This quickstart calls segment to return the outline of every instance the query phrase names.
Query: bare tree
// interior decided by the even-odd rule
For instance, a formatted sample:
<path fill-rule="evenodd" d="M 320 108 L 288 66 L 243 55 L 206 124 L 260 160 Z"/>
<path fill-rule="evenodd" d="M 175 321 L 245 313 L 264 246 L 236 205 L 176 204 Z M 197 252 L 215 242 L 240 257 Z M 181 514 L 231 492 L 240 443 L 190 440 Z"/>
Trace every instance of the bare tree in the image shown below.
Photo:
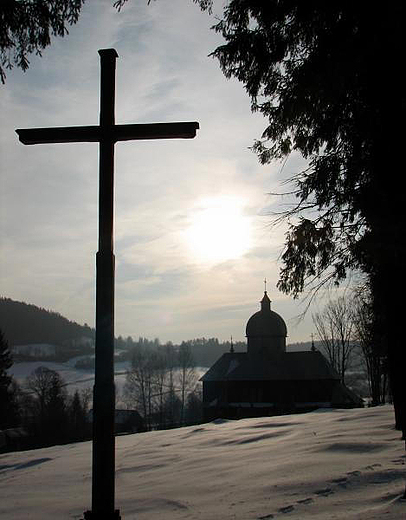
<path fill-rule="evenodd" d="M 369 288 L 364 286 L 356 290 L 353 305 L 354 327 L 355 336 L 360 346 L 366 368 L 370 395 L 372 400 L 372 405 L 376 405 L 385 403 L 387 388 L 387 357 L 383 342 L 376 330 L 371 295 Z"/>
<path fill-rule="evenodd" d="M 26 383 L 25 385 L 36 397 L 38 401 L 39 406 L 40 414 L 43 414 L 48 400 L 54 380 L 57 374 L 56 372 L 44 366 L 40 366 L 32 372 L 26 379 Z"/>
<path fill-rule="evenodd" d="M 148 429 L 152 427 L 153 423 L 157 423 L 161 424 L 163 421 L 167 374 L 166 361 L 164 353 L 159 350 L 151 349 L 138 345 L 133 352 L 131 367 L 127 372 L 126 379 L 126 383 L 124 387 L 124 394 L 126 401 L 134 406 L 134 403 L 144 416 L 145 422 Z"/>
<path fill-rule="evenodd" d="M 179 348 L 178 355 L 178 368 L 179 366 L 178 378 L 180 390 L 181 410 L 181 423 L 184 424 L 186 400 L 188 393 L 192 391 L 196 385 L 197 381 L 197 374 L 194 360 L 190 346 L 186 343 L 182 343 Z"/>
<path fill-rule="evenodd" d="M 339 374 L 342 382 L 344 383 L 345 375 L 351 361 L 355 346 L 353 339 L 354 333 L 354 316 L 349 301 L 342 296 L 337 299 L 329 301 L 321 313 L 315 313 L 312 317 L 320 341 L 331 365 Z"/>
<path fill-rule="evenodd" d="M 153 394 L 151 397 L 154 410 L 155 421 L 161 428 L 165 421 L 165 396 L 167 393 L 167 362 L 165 354 L 161 349 L 159 349 L 151 352 L 151 360 L 150 358 L 152 385 Z"/>
<path fill-rule="evenodd" d="M 128 405 L 137 407 L 144 416 L 145 422 L 148 429 L 155 427 L 164 427 L 168 425 L 183 424 L 185 420 L 185 414 L 188 396 L 195 388 L 197 380 L 197 375 L 195 369 L 195 364 L 189 344 L 183 343 L 177 351 L 170 343 L 163 347 L 155 345 L 155 348 L 149 348 L 139 345 L 134 349 L 131 367 L 127 373 L 124 389 L 124 396 Z"/>
<path fill-rule="evenodd" d="M 134 349 L 132 356 L 131 366 L 126 375 L 126 382 L 124 387 L 124 391 L 127 401 L 134 403 L 141 411 L 148 429 L 150 426 L 150 419 L 151 405 L 150 401 L 151 391 L 151 382 L 150 365 L 147 352 L 145 348 L 139 346 Z"/>
<path fill-rule="evenodd" d="M 179 419 L 178 407 L 179 401 L 176 395 L 175 384 L 175 368 L 177 364 L 177 354 L 172 343 L 167 343 L 164 347 L 166 367 L 167 367 L 166 381 L 167 389 L 166 398 L 164 404 L 166 421 L 171 425 L 175 424 Z"/>
<path fill-rule="evenodd" d="M 59 373 L 46 367 L 40 366 L 31 375 L 26 378 L 26 387 L 36 396 L 37 408 L 37 416 L 36 423 L 37 432 L 41 439 L 45 444 L 51 444 L 66 440 L 67 436 L 67 423 L 68 419 L 67 412 L 67 393 L 64 382 Z"/>
<path fill-rule="evenodd" d="M 85 410 L 86 414 L 90 407 L 90 402 L 91 404 L 92 400 L 93 391 L 91 387 L 86 387 L 81 390 L 80 395 L 81 400 L 83 408 Z"/>

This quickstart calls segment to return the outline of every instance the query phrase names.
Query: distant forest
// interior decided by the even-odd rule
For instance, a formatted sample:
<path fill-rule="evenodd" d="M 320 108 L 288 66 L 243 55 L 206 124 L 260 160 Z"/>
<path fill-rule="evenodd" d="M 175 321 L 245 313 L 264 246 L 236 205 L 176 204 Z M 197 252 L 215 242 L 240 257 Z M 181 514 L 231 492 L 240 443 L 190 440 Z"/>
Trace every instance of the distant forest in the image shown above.
<path fill-rule="evenodd" d="M 77 338 L 84 337 L 94 338 L 95 330 L 86 325 L 80 325 L 77 323 L 69 320 L 57 313 L 38 307 L 34 305 L 16 301 L 8 298 L 0 297 L 0 328 L 5 336 L 10 346 L 19 345 L 41 343 L 46 343 L 56 345 L 64 345 Z"/>
<path fill-rule="evenodd" d="M 221 342 L 216 338 L 197 338 L 183 341 L 179 344 L 174 344 L 171 342 L 161 344 L 158 338 L 151 340 L 141 337 L 134 341 L 130 336 L 125 341 L 120 337 L 116 339 L 116 352 L 119 360 L 131 360 L 134 352 L 137 348 L 146 349 L 151 349 L 156 351 L 167 346 L 172 346 L 176 352 L 181 348 L 188 346 L 193 357 L 194 366 L 206 367 L 210 366 L 224 353 L 230 351 L 231 345 L 230 341 Z M 246 348 L 245 342 L 233 342 L 233 347 L 236 352 L 243 352 Z"/>

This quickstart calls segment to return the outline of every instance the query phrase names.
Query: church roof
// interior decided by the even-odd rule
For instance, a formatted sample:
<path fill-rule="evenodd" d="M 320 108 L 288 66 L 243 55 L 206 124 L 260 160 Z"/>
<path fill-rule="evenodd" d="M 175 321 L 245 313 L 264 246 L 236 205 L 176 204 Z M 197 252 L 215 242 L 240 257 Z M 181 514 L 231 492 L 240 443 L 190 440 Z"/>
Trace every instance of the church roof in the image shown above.
<path fill-rule="evenodd" d="M 248 321 L 246 327 L 246 337 L 287 337 L 287 328 L 282 316 L 271 310 L 270 306 L 271 302 L 265 290 L 263 299 L 261 301 L 261 310 L 253 314 Z"/>
<path fill-rule="evenodd" d="M 303 351 L 305 352 L 286 352 L 276 356 L 270 356 L 266 355 L 258 356 L 251 356 L 246 353 L 226 353 L 202 376 L 201 381 L 242 381 L 263 380 L 267 381 L 298 380 L 340 380 L 339 376 L 320 352 Z"/>

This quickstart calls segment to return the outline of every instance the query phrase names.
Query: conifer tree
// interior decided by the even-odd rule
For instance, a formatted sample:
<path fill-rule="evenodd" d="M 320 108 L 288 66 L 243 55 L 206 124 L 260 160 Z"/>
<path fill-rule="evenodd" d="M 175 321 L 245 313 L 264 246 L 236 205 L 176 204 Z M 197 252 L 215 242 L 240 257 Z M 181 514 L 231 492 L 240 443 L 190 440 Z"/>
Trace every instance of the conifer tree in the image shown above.
<path fill-rule="evenodd" d="M 78 390 L 76 390 L 68 408 L 70 439 L 74 441 L 81 440 L 85 439 L 87 433 L 88 427 L 86 416 L 86 409 L 80 395 Z"/>
<path fill-rule="evenodd" d="M 15 426 L 18 419 L 18 413 L 17 406 L 12 386 L 12 378 L 6 371 L 12 366 L 13 362 L 7 341 L 2 331 L 0 329 L 0 429 L 10 428 L 10 427 Z"/>

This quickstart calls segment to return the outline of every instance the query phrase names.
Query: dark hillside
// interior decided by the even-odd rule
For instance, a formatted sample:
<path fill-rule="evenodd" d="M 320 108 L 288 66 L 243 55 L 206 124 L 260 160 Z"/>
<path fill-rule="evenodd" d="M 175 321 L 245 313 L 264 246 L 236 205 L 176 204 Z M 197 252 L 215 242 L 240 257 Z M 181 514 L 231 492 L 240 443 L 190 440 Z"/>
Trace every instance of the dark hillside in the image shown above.
<path fill-rule="evenodd" d="M 10 346 L 15 345 L 42 343 L 61 345 L 68 343 L 72 340 L 84 336 L 94 338 L 94 330 L 86 325 L 79 325 L 78 323 L 70 321 L 56 312 L 49 311 L 31 304 L 15 301 L 11 299 L 2 297 L 0 300 L 0 328 L 3 332 Z"/>

